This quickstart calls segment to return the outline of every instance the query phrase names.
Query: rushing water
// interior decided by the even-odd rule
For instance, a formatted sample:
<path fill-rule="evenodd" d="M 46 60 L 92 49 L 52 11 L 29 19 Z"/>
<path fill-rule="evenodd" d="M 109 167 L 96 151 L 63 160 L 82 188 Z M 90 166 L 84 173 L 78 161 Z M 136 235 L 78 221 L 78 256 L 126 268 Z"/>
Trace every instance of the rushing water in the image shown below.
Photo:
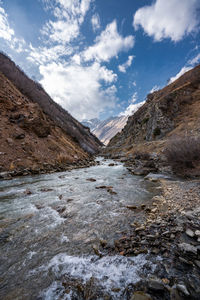
<path fill-rule="evenodd" d="M 0 299 L 44 299 L 48 300 L 65 299 L 82 299 L 71 286 L 75 285 L 80 290 L 77 283 L 89 285 L 94 285 L 94 281 L 104 294 L 110 295 L 112 299 L 127 299 L 122 294 L 129 284 L 136 282 L 140 279 L 141 273 L 150 272 L 155 267 L 146 261 L 146 255 L 140 255 L 134 258 L 127 258 L 119 256 L 107 256 L 100 258 L 94 254 L 92 246 L 99 243 L 100 238 L 111 243 L 124 232 L 130 229 L 130 225 L 134 220 L 133 212 L 125 207 L 131 204 L 137 205 L 149 202 L 155 190 L 153 184 L 147 182 L 140 177 L 132 176 L 120 162 L 113 166 L 107 166 L 114 161 L 100 159 L 100 165 L 83 169 L 77 169 L 70 172 L 66 172 L 17 178 L 9 181 L 0 181 Z M 117 194 L 111 194 L 105 189 L 95 189 L 102 185 L 114 187 L 111 189 Z M 100 295 L 98 299 L 109 299 Z M 89 177 L 97 181 L 88 181 Z"/>

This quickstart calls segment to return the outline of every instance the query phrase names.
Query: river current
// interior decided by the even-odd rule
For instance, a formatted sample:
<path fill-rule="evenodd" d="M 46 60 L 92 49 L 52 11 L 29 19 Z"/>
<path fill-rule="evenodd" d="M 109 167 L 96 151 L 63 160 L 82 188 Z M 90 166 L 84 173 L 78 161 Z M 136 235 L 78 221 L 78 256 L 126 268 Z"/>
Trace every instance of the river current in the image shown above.
<path fill-rule="evenodd" d="M 155 265 L 149 262 L 145 254 L 141 254 L 136 257 L 108 256 L 100 257 L 94 254 L 93 246 L 98 245 L 100 240 L 105 240 L 112 244 L 114 240 L 130 229 L 130 224 L 134 222 L 134 213 L 125 206 L 130 205 L 139 205 L 148 203 L 156 191 L 156 186 L 140 177 L 131 175 L 121 163 L 98 158 L 99 165 L 88 168 L 78 169 L 66 172 L 16 178 L 8 181 L 0 181 L 0 299 L 10 300 L 15 299 L 40 299 L 44 300 L 79 299 L 84 299 L 80 286 L 87 287 L 93 281 L 92 286 L 97 286 L 100 290 L 98 298 L 87 297 L 90 299 L 127 299 L 125 292 L 130 285 L 140 280 L 141 276 L 154 271 Z M 109 186 L 112 193 L 109 189 L 97 188 L 101 186 Z M 112 162 L 115 166 L 109 166 Z"/>

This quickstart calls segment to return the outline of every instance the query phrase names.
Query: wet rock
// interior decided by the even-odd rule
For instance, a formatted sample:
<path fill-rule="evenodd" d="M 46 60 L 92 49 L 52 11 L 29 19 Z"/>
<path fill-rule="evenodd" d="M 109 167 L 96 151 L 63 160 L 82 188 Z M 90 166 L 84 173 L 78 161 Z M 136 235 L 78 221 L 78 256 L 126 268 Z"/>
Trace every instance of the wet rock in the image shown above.
<path fill-rule="evenodd" d="M 114 187 L 110 186 L 107 186 L 104 185 L 95 187 L 97 189 L 112 189 Z"/>
<path fill-rule="evenodd" d="M 131 300 L 152 300 L 152 298 L 150 297 L 151 296 L 141 291 L 137 291 L 137 293 L 136 291 L 130 299 Z"/>
<path fill-rule="evenodd" d="M 110 188 L 108 188 L 107 191 L 109 193 L 112 195 L 116 195 L 118 193 L 114 191 Z"/>
<path fill-rule="evenodd" d="M 106 240 L 102 239 L 101 238 L 100 243 L 102 247 L 106 247 L 108 243 Z"/>
<path fill-rule="evenodd" d="M 42 192 L 49 192 L 54 190 L 51 188 L 43 188 L 39 190 Z"/>
<path fill-rule="evenodd" d="M 125 207 L 131 210 L 133 210 L 137 209 L 137 206 L 133 205 L 128 205 Z"/>
<path fill-rule="evenodd" d="M 27 188 L 24 192 L 25 195 L 31 195 L 33 193 L 28 189 Z"/>
<path fill-rule="evenodd" d="M 94 252 L 97 256 L 102 257 L 102 255 L 100 251 L 99 250 L 99 249 L 97 245 L 93 245 L 92 247 L 94 251 Z"/>
<path fill-rule="evenodd" d="M 87 178 L 86 180 L 91 182 L 95 182 L 97 180 L 93 178 Z"/>
<path fill-rule="evenodd" d="M 64 206 L 59 206 L 54 209 L 60 214 L 64 213 L 66 209 L 66 207 Z"/>
<path fill-rule="evenodd" d="M 39 204 L 35 204 L 35 207 L 39 210 L 45 207 L 44 205 Z"/>
<path fill-rule="evenodd" d="M 111 163 L 107 166 L 115 166 L 115 164 L 113 163 Z"/>
<path fill-rule="evenodd" d="M 134 175 L 143 176 L 148 175 L 146 174 L 150 173 L 151 170 L 149 168 L 143 167 L 144 168 L 141 167 L 137 167 L 139 168 L 131 169 L 130 170 Z"/>

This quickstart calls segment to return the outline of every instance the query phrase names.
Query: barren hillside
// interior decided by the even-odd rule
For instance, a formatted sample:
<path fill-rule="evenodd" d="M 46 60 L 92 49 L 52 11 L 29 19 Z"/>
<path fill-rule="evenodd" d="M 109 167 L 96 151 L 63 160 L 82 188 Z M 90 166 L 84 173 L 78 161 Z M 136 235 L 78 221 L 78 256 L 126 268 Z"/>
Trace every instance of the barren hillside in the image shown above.
<path fill-rule="evenodd" d="M 45 91 L 40 84 L 30 79 L 13 61 L 4 54 L 0 52 L 0 71 L 14 84 L 21 93 L 27 97 L 33 102 L 38 103 L 42 110 L 53 120 L 56 125 L 60 127 L 77 142 L 78 142 L 81 147 L 82 148 L 89 153 L 93 154 L 98 152 L 99 148 L 101 145 L 100 141 L 88 130 L 80 123 L 75 119 L 65 110 L 59 105 L 53 101 L 50 97 Z"/>
<path fill-rule="evenodd" d="M 81 161 L 89 160 L 89 155 L 84 151 L 74 139 L 67 134 L 50 119 L 42 110 L 38 104 L 31 101 L 25 96 L 1 73 L 0 74 L 0 151 L 0 172 L 9 171 L 25 174 L 30 171 L 36 173 L 42 171 L 46 172 L 55 169 L 59 170 L 71 164 L 77 164 Z"/>
<path fill-rule="evenodd" d="M 112 138 L 106 149 L 107 153 L 135 153 L 139 151 L 159 152 L 163 150 L 167 141 L 170 137 L 183 136 L 195 136 L 200 135 L 200 67 L 199 65 L 182 76 L 171 84 L 160 90 L 148 95 L 146 103 L 133 115 L 129 117 L 127 124 L 122 131 Z"/>

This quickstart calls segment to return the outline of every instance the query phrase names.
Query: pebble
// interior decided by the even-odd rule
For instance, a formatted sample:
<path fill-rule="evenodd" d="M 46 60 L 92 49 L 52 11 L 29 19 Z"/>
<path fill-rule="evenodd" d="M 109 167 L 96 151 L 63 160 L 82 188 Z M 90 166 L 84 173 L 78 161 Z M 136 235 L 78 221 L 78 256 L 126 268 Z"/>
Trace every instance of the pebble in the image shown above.
<path fill-rule="evenodd" d="M 190 237 L 194 237 L 195 234 L 194 233 L 191 229 L 187 229 L 186 232 L 186 234 Z"/>
<path fill-rule="evenodd" d="M 187 289 L 185 285 L 181 284 L 177 284 L 177 286 L 176 286 L 178 290 L 182 292 L 184 295 L 189 296 L 190 294 Z"/>
<path fill-rule="evenodd" d="M 199 237 L 200 237 L 200 230 L 196 230 L 195 233 L 196 236 Z"/>
<path fill-rule="evenodd" d="M 149 288 L 156 291 L 160 291 L 164 290 L 164 284 L 162 282 L 155 280 L 150 280 L 148 283 Z"/>
<path fill-rule="evenodd" d="M 181 251 L 185 252 L 189 252 L 195 254 L 196 256 L 197 252 L 197 248 L 191 245 L 186 243 L 181 243 L 183 244 L 179 244 L 178 247 L 179 247 Z"/>

